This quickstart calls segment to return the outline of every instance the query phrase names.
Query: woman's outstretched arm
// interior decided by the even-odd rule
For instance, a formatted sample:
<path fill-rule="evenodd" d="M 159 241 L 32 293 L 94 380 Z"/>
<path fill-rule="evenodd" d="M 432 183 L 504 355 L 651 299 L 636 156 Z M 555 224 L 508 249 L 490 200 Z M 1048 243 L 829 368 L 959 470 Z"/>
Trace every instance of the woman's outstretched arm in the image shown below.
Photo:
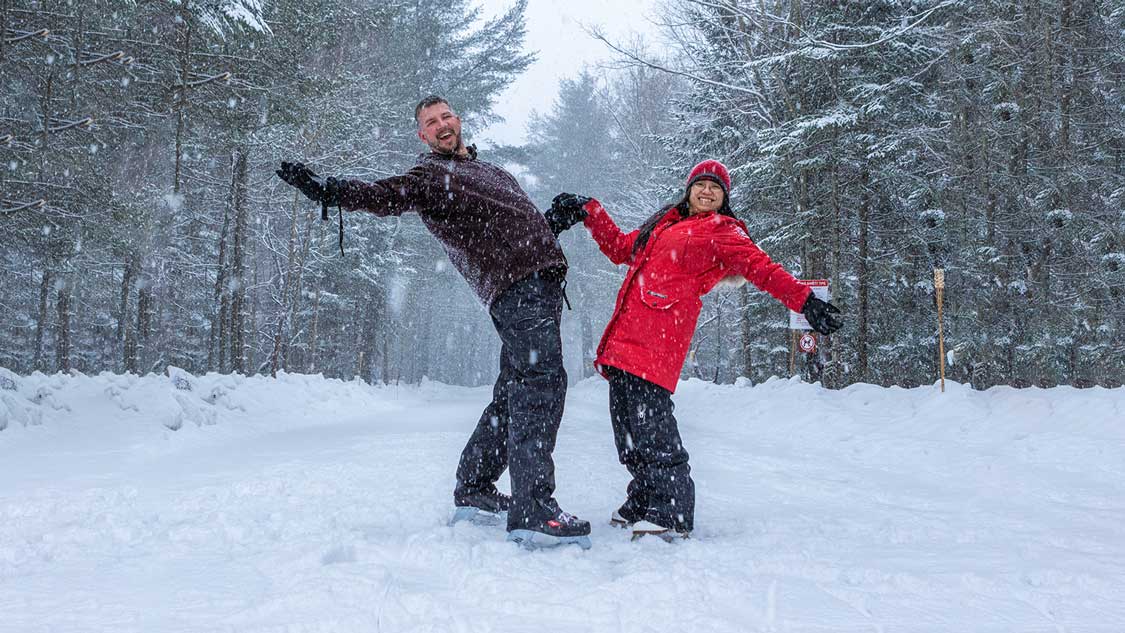
<path fill-rule="evenodd" d="M 582 207 L 588 213 L 583 221 L 602 252 L 615 264 L 628 263 L 632 257 L 633 247 L 640 230 L 635 230 L 627 234 L 622 232 L 597 199 L 592 199 Z"/>
<path fill-rule="evenodd" d="M 742 276 L 759 288 L 768 293 L 792 310 L 800 312 L 811 291 L 809 287 L 800 283 L 779 264 L 772 261 L 769 256 L 752 241 L 742 228 L 733 222 L 725 222 L 712 237 L 712 242 L 718 261 L 733 274 Z"/>

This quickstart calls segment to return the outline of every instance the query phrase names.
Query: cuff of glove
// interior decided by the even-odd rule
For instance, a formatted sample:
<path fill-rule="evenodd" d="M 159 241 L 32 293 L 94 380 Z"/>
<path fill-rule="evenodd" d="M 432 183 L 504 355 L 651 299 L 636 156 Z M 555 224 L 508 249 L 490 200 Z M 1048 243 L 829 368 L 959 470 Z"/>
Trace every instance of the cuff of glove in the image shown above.
<path fill-rule="evenodd" d="M 810 303 L 815 297 L 815 293 L 813 292 L 811 287 L 808 287 L 808 291 L 806 297 L 801 303 L 800 312 L 804 313 L 806 309 L 808 309 Z"/>

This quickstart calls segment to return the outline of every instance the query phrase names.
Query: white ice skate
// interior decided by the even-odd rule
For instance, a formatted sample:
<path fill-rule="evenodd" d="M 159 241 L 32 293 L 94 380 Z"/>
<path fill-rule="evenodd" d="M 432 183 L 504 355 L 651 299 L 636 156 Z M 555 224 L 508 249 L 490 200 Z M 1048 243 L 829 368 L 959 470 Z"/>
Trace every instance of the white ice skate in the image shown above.
<path fill-rule="evenodd" d="M 635 541 L 646 536 L 656 536 L 667 542 L 676 542 L 689 538 L 689 532 L 680 532 L 673 529 L 661 526 L 651 522 L 643 520 L 632 524 L 632 540 Z"/>

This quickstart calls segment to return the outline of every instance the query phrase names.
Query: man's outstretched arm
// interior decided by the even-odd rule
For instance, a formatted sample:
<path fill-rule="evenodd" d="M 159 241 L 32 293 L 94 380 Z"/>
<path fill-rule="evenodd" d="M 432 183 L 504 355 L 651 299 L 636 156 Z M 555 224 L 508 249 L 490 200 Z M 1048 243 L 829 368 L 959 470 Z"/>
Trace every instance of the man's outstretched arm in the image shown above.
<path fill-rule="evenodd" d="M 426 192 L 424 173 L 417 167 L 402 175 L 370 182 L 320 177 L 301 163 L 283 163 L 276 173 L 285 182 L 297 188 L 307 197 L 326 206 L 339 206 L 352 211 L 360 210 L 370 212 L 380 216 L 396 216 L 408 211 L 412 211 L 425 204 Z"/>
<path fill-rule="evenodd" d="M 397 216 L 406 212 L 415 211 L 427 204 L 429 188 L 422 167 L 415 167 L 404 174 L 369 182 L 358 180 L 339 180 L 339 205 L 350 211 L 365 211 L 380 216 Z"/>

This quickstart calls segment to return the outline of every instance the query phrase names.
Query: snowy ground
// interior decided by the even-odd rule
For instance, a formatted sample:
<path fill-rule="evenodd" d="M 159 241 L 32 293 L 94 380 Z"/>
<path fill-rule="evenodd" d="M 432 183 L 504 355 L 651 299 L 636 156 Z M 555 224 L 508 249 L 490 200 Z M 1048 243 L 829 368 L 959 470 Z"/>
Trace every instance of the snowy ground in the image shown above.
<path fill-rule="evenodd" d="M 885 389 L 861 385 L 837 392 L 779 379 L 751 388 L 686 382 L 675 399 L 699 494 L 695 538 L 682 544 L 630 540 L 605 522 L 621 498 L 627 475 L 616 461 L 606 414 L 607 386 L 596 378 L 572 387 L 556 454 L 562 507 L 594 522 L 593 549 L 526 552 L 505 541 L 502 528 L 447 526 L 454 462 L 490 391 L 443 386 L 379 387 L 289 375 L 278 380 L 183 376 L 178 390 L 166 376 L 0 376 L 0 633 L 490 631 L 1115 632 L 1125 631 L 1125 390 L 995 389 L 981 393 L 951 383 L 947 391 Z"/>

